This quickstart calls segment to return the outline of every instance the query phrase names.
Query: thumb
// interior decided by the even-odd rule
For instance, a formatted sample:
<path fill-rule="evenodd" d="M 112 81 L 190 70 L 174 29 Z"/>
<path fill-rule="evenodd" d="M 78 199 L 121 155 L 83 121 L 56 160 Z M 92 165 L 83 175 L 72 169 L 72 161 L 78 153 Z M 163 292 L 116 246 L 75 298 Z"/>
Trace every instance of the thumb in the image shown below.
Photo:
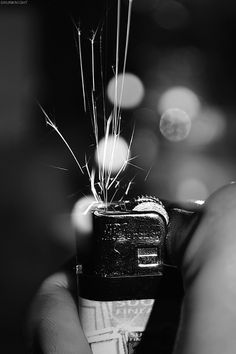
<path fill-rule="evenodd" d="M 42 284 L 33 301 L 30 311 L 27 330 L 32 352 L 38 354 L 42 353 L 49 354 L 53 353 L 60 354 L 91 354 L 91 351 L 84 335 L 78 315 L 78 310 L 72 292 L 76 293 L 76 281 L 66 272 L 61 272 L 53 275 L 46 279 Z M 90 209 L 94 203 L 94 198 L 89 196 L 80 199 L 75 205 L 71 217 L 73 225 L 76 231 L 77 247 L 77 252 L 83 254 L 86 243 L 89 236 L 92 232 L 92 221 Z"/>
<path fill-rule="evenodd" d="M 91 354 L 91 351 L 87 342 L 81 326 L 76 305 L 71 292 L 74 290 L 75 286 L 68 274 L 62 272 L 53 275 L 44 281 L 37 294 L 32 305 L 29 318 L 28 328 L 28 332 L 30 340 L 30 346 L 33 353 L 38 354 L 42 353 L 47 354 L 55 353 L 58 354 Z"/>

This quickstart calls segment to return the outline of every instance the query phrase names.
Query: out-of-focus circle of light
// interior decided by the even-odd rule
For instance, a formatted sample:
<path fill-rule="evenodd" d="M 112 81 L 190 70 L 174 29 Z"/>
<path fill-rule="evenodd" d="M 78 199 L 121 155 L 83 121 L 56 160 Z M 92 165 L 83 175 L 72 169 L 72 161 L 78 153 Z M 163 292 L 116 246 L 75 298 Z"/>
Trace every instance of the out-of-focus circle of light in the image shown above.
<path fill-rule="evenodd" d="M 226 159 L 220 160 L 217 158 L 213 159 L 213 157 L 207 156 L 204 154 L 196 154 L 191 153 L 186 150 L 180 155 L 176 152 L 172 158 L 171 162 L 172 166 L 171 174 L 175 181 L 177 186 L 187 179 L 195 179 L 203 182 L 207 187 L 207 188 L 211 194 L 216 190 L 230 181 L 235 174 L 234 169 L 230 163 Z"/>
<path fill-rule="evenodd" d="M 118 137 L 115 141 L 114 137 L 110 135 L 107 139 L 107 143 L 105 137 L 101 139 L 98 145 L 95 156 L 95 159 L 99 167 L 103 166 L 107 170 L 111 169 L 112 172 L 116 172 L 120 170 L 120 168 L 124 165 L 129 157 L 129 148 L 127 143 L 122 137 Z"/>
<path fill-rule="evenodd" d="M 133 74 L 129 73 L 125 73 L 124 78 L 123 90 L 122 99 L 121 96 L 122 86 L 123 74 L 119 74 L 117 78 L 117 103 L 119 104 L 121 99 L 121 108 L 128 109 L 138 106 L 141 102 L 144 96 L 144 87 L 141 81 L 138 77 Z M 116 104 L 116 80 L 114 76 L 108 84 L 107 91 L 107 95 L 112 104 Z"/>
<path fill-rule="evenodd" d="M 209 192 L 205 184 L 200 180 L 192 178 L 188 178 L 180 182 L 178 186 L 176 196 L 178 201 L 193 200 L 204 200 L 209 196 Z"/>
<path fill-rule="evenodd" d="M 141 166 L 140 167 L 150 168 L 155 160 L 157 156 L 158 152 L 158 141 L 156 135 L 152 130 L 147 129 L 143 128 L 136 132 L 132 146 L 132 151 L 134 156 L 137 156 L 138 161 Z"/>
<path fill-rule="evenodd" d="M 160 130 L 163 136 L 167 139 L 173 142 L 178 142 L 184 140 L 188 135 L 191 129 L 191 120 L 190 118 L 183 110 L 179 109 L 168 109 L 162 116 L 160 120 Z"/>
<path fill-rule="evenodd" d="M 179 2 L 170 0 L 168 1 L 162 1 L 158 6 L 157 4 L 156 11 L 152 13 L 154 14 L 152 16 L 160 27 L 170 30 L 175 29 L 179 29 L 185 26 L 186 26 L 189 21 L 189 14 L 187 10 L 184 6 L 184 5 Z"/>
<path fill-rule="evenodd" d="M 212 107 L 207 107 L 200 112 L 198 118 L 192 122 L 192 128 L 190 133 L 188 137 L 188 142 L 193 145 L 203 145 L 211 143 L 217 140 L 222 137 L 225 132 L 226 128 L 226 120 L 224 114 L 219 109 Z"/>
<path fill-rule="evenodd" d="M 92 217 L 90 212 L 88 211 L 90 206 L 92 206 L 95 202 L 95 200 L 93 196 L 85 196 L 77 201 L 73 209 L 71 214 L 71 218 L 72 224 L 77 231 L 80 232 L 81 235 L 90 233 L 92 230 Z"/>
<path fill-rule="evenodd" d="M 177 108 L 184 111 L 192 119 L 193 119 L 198 115 L 200 108 L 200 102 L 198 97 L 193 91 L 186 87 L 178 86 L 177 87 L 173 87 L 164 92 L 161 96 L 158 103 L 158 110 L 160 114 L 162 114 L 169 109 Z"/>

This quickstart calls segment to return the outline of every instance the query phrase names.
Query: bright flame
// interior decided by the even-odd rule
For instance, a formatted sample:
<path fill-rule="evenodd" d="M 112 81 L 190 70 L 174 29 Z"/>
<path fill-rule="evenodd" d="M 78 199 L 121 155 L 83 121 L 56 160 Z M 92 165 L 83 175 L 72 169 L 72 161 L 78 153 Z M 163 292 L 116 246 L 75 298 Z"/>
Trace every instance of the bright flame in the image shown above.
<path fill-rule="evenodd" d="M 123 74 L 118 74 L 117 81 L 114 77 L 110 81 L 107 88 L 107 94 L 110 101 L 114 104 L 118 102 L 122 108 L 127 109 L 133 108 L 137 106 L 141 103 L 144 95 L 144 89 L 143 85 L 141 81 L 138 77 L 133 74 L 129 73 L 125 73 L 123 79 Z M 122 90 L 122 85 L 123 87 L 123 93 Z"/>
<path fill-rule="evenodd" d="M 99 143 L 97 149 L 95 157 L 97 163 L 99 167 L 103 167 L 107 172 L 109 169 L 113 172 L 117 172 L 128 162 L 129 156 L 129 149 L 128 145 L 125 140 L 121 137 L 116 138 L 111 135 L 106 138 L 102 138 Z"/>

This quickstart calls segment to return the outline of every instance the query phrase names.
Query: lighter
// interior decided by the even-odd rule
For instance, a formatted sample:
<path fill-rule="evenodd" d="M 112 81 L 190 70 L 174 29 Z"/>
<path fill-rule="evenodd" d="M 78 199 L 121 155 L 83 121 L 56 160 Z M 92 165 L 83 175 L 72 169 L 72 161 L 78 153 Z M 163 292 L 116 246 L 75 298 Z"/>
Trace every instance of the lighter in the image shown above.
<path fill-rule="evenodd" d="M 177 205 L 151 197 L 138 197 L 132 201 L 123 201 L 105 206 L 101 205 L 93 210 L 94 235 L 91 240 L 91 244 L 89 248 L 89 253 L 81 266 L 77 265 L 77 274 L 79 278 L 79 306 L 80 316 L 83 328 L 91 347 L 93 354 L 131 354 L 138 350 L 141 339 L 150 317 L 155 299 L 159 299 L 160 287 L 165 265 L 175 266 L 179 262 L 173 249 L 179 247 L 178 240 L 181 233 L 186 232 L 191 233 L 200 213 L 198 206 L 184 209 Z"/>

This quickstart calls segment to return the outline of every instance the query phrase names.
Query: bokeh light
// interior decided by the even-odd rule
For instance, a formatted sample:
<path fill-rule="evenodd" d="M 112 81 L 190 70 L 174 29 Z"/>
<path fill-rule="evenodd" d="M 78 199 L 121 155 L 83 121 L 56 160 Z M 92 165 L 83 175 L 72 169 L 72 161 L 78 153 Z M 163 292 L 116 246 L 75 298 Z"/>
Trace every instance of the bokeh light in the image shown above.
<path fill-rule="evenodd" d="M 196 117 L 199 113 L 200 107 L 200 101 L 198 97 L 193 91 L 186 87 L 182 87 L 181 86 L 177 87 L 173 87 L 164 92 L 161 96 L 158 103 L 158 110 L 161 115 L 169 109 L 172 109 L 177 108 L 185 112 L 192 119 Z"/>
<path fill-rule="evenodd" d="M 204 200 L 209 196 L 209 192 L 206 185 L 200 179 L 192 178 L 187 178 L 180 182 L 177 189 L 177 200 L 181 201 L 190 200 Z"/>
<path fill-rule="evenodd" d="M 184 140 L 188 135 L 191 129 L 191 120 L 190 118 L 183 110 L 174 108 L 176 109 L 169 109 L 165 112 L 163 114 L 160 120 L 160 130 L 162 134 L 166 139 L 171 141 L 174 142 L 178 142 Z"/>
<path fill-rule="evenodd" d="M 116 138 L 116 140 L 113 136 L 109 135 L 107 139 L 103 138 L 99 142 L 97 150 L 96 149 L 95 159 L 99 167 L 105 166 L 103 167 L 107 170 L 111 170 L 113 172 L 117 172 L 126 163 L 128 158 L 129 158 L 129 148 L 127 142 L 121 137 Z"/>
<path fill-rule="evenodd" d="M 153 12 L 152 16 L 156 22 L 159 26 L 165 29 L 172 30 L 180 29 L 184 27 L 188 24 L 189 20 L 189 14 L 185 6 L 179 2 L 170 0 L 165 0 L 160 2 L 156 7 L 156 11 Z"/>
<path fill-rule="evenodd" d="M 173 194 L 175 194 L 175 198 L 179 200 L 190 199 L 204 200 L 212 193 L 225 184 L 229 183 L 234 173 L 232 168 L 226 159 L 224 162 L 218 160 L 199 152 L 192 153 L 181 152 L 181 158 L 179 154 L 174 154 L 172 161 L 171 161 L 174 165 L 171 172 L 174 177 L 175 182 L 175 186 L 173 189 Z M 178 160 L 175 156 L 179 156 Z"/>
<path fill-rule="evenodd" d="M 123 74 L 119 74 L 117 80 L 117 101 L 118 105 L 121 101 L 121 108 L 128 109 L 138 106 L 141 102 L 144 96 L 144 87 L 140 79 L 136 75 L 129 73 L 125 73 L 124 78 L 124 83 L 123 80 Z M 112 104 L 116 104 L 116 80 L 114 76 L 110 81 L 107 88 L 107 94 L 109 99 Z M 123 94 L 122 91 L 122 81 L 123 83 Z M 122 93 L 122 98 L 121 96 Z"/>
<path fill-rule="evenodd" d="M 92 232 L 92 217 L 90 212 L 87 212 L 90 206 L 92 206 L 95 202 L 95 200 L 93 196 L 85 196 L 77 201 L 77 202 L 74 206 L 71 215 L 71 219 L 73 227 L 82 234 L 87 234 L 91 232 Z"/>
<path fill-rule="evenodd" d="M 222 111 L 216 108 L 212 107 L 206 107 L 202 109 L 198 117 L 192 123 L 192 128 L 190 133 L 188 137 L 188 142 L 192 145 L 196 145 L 196 146 L 209 144 L 220 139 L 224 134 L 226 130 L 226 118 Z"/>

